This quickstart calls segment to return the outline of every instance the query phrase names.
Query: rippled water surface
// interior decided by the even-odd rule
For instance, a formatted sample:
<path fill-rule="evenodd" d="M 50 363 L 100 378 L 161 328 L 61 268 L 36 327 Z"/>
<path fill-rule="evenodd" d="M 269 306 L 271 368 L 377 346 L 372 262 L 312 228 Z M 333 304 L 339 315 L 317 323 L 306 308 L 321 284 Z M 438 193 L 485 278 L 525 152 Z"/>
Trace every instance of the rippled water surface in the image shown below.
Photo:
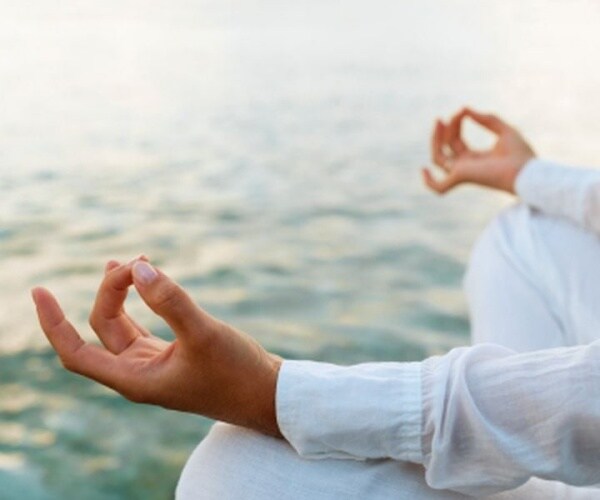
<path fill-rule="evenodd" d="M 368 360 L 416 360 L 468 342 L 467 308 L 460 286 L 470 247 L 482 227 L 508 199 L 466 188 L 444 199 L 434 198 L 419 185 L 419 167 L 427 162 L 429 126 L 437 115 L 445 116 L 464 103 L 501 112 L 521 127 L 542 155 L 584 164 L 600 163 L 597 49 L 600 45 L 597 1 L 456 1 L 231 1 L 77 2 L 0 0 L 0 349 L 0 498 L 40 499 L 170 498 L 185 458 L 210 427 L 208 419 L 129 404 L 111 392 L 62 370 L 36 325 L 27 290 L 37 283 L 53 288 L 85 337 L 92 338 L 85 324 L 104 263 L 110 258 L 127 259 L 144 252 L 182 283 L 207 310 L 245 330 L 281 356 L 350 363 Z M 130 309 L 159 334 L 169 338 L 169 331 L 132 296 Z M 470 128 L 472 140 L 483 146 L 490 138 Z"/>

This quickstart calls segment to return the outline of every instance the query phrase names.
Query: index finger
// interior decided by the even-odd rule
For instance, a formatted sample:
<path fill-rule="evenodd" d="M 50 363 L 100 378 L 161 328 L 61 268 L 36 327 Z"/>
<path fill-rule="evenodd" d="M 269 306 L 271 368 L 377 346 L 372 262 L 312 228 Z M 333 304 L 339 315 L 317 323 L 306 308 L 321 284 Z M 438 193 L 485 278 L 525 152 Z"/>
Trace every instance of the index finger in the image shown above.
<path fill-rule="evenodd" d="M 483 114 L 469 108 L 465 108 L 464 113 L 466 115 L 485 128 L 499 135 L 509 129 L 509 127 L 506 123 L 496 116 L 492 114 Z"/>
<path fill-rule="evenodd" d="M 445 125 L 440 120 L 436 120 L 431 138 L 431 158 L 433 163 L 441 167 L 441 168 L 445 168 L 445 165 L 447 158 L 443 150 L 443 137 L 445 133 Z"/>
<path fill-rule="evenodd" d="M 89 320 L 90 324 L 102 342 L 111 352 L 118 354 L 128 347 L 141 334 L 125 314 L 124 303 L 127 297 L 129 287 L 133 282 L 131 273 L 132 263 L 122 265 L 116 266 L 112 265 L 106 274 L 99 288 Z"/>
<path fill-rule="evenodd" d="M 123 306 L 127 296 L 129 286 L 133 284 L 131 272 L 132 265 L 128 263 L 119 266 L 109 270 L 105 275 L 98 290 L 91 316 L 108 320 L 116 318 L 123 313 Z"/>
<path fill-rule="evenodd" d="M 451 119 L 445 131 L 444 141 L 457 156 L 469 150 L 462 138 L 461 135 L 461 130 L 462 122 L 465 117 L 467 112 L 465 108 L 454 115 Z"/>

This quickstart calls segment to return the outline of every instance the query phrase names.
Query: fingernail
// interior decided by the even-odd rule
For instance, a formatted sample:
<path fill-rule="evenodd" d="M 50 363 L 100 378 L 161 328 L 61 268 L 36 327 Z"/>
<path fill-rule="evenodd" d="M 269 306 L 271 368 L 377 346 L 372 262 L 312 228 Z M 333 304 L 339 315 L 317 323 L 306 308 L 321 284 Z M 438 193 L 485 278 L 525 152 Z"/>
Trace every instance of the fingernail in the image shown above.
<path fill-rule="evenodd" d="M 135 263 L 132 270 L 134 278 L 142 284 L 147 285 L 151 283 L 155 280 L 158 275 L 156 271 L 151 265 L 144 261 L 139 261 Z"/>
<path fill-rule="evenodd" d="M 139 255 L 127 262 L 127 265 L 134 265 L 136 262 L 141 261 L 148 261 L 148 258 L 143 254 L 141 254 Z"/>

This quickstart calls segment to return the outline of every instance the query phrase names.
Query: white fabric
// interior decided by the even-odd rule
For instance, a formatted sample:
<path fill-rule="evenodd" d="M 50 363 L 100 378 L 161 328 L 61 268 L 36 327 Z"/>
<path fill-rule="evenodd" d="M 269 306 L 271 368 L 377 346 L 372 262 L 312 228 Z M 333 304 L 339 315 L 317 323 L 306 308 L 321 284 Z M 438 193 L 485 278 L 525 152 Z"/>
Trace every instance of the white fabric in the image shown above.
<path fill-rule="evenodd" d="M 320 460 L 310 460 L 300 457 L 288 443 L 242 428 L 218 422 L 189 458 L 179 481 L 176 496 L 177 500 L 378 500 L 394 499 L 463 500 L 467 497 L 460 494 L 431 490 L 426 484 L 422 466 L 390 460 L 373 460 L 363 461 L 330 459 Z"/>
<path fill-rule="evenodd" d="M 422 463 L 422 432 L 421 363 L 368 363 L 347 367 L 308 361 L 285 361 L 278 379 L 278 424 L 284 435 L 302 456 L 312 458 L 335 458 L 346 459 L 389 458 Z M 320 429 L 316 432 L 304 432 L 304 428 Z M 307 401 L 311 408 L 307 412 Z"/>
<path fill-rule="evenodd" d="M 500 215 L 482 236 L 473 253 L 466 283 L 475 341 L 490 340 L 509 347 L 488 344 L 458 349 L 420 363 L 375 363 L 346 367 L 306 361 L 285 361 L 282 367 L 277 390 L 277 416 L 288 443 L 219 423 L 191 456 L 179 482 L 177 498 L 310 499 L 362 498 L 373 499 L 463 498 L 460 492 L 478 497 L 513 488 L 536 476 L 581 485 L 600 483 L 600 342 L 592 342 L 600 337 L 600 247 L 597 236 L 574 227 L 568 220 L 578 222 L 588 229 L 597 229 L 590 221 L 600 220 L 597 204 L 591 202 L 600 186 L 595 172 L 574 171 L 535 160 L 526 166 L 516 185 L 523 200 L 542 210 L 548 203 L 550 218 L 522 204 Z M 533 478 L 517 489 L 494 495 L 495 499 L 600 498 L 600 489 L 572 487 L 558 482 Z M 561 170 L 571 189 L 561 189 Z M 424 465 L 413 465 L 397 460 L 410 460 Z M 573 347 L 556 347 L 582 343 L 589 344 Z"/>
<path fill-rule="evenodd" d="M 548 215 L 562 217 L 570 220 L 580 227 L 600 234 L 600 171 L 596 169 L 588 169 L 567 167 L 546 160 L 534 159 L 529 162 L 516 179 L 515 188 L 519 196 L 530 206 L 540 210 Z"/>
<path fill-rule="evenodd" d="M 580 229 L 565 218 L 552 217 L 521 204 L 502 213 L 486 228 L 473 249 L 464 283 L 470 311 L 471 334 L 473 343 L 492 342 L 523 352 L 555 347 L 588 344 L 600 338 L 600 239 L 597 234 Z M 536 173 L 543 178 L 544 168 L 539 168 Z"/>

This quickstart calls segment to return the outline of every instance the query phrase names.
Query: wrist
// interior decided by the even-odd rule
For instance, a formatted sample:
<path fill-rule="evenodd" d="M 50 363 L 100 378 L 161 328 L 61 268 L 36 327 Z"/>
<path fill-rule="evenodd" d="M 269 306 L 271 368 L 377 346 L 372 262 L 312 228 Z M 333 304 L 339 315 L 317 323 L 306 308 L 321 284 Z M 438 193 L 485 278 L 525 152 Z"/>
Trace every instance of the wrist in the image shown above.
<path fill-rule="evenodd" d="M 280 438 L 284 438 L 278 424 L 276 410 L 276 395 L 277 383 L 279 374 L 283 360 L 280 356 L 269 354 L 272 359 L 271 370 L 271 380 L 268 389 L 269 398 L 268 399 L 268 405 L 264 415 L 266 416 L 265 423 L 265 433 Z"/>
<path fill-rule="evenodd" d="M 266 359 L 264 379 L 258 386 L 256 413 L 253 419 L 252 426 L 254 429 L 264 434 L 279 438 L 283 438 L 277 421 L 276 408 L 276 390 L 279 373 L 283 360 L 281 357 L 270 353 L 266 353 Z"/>

